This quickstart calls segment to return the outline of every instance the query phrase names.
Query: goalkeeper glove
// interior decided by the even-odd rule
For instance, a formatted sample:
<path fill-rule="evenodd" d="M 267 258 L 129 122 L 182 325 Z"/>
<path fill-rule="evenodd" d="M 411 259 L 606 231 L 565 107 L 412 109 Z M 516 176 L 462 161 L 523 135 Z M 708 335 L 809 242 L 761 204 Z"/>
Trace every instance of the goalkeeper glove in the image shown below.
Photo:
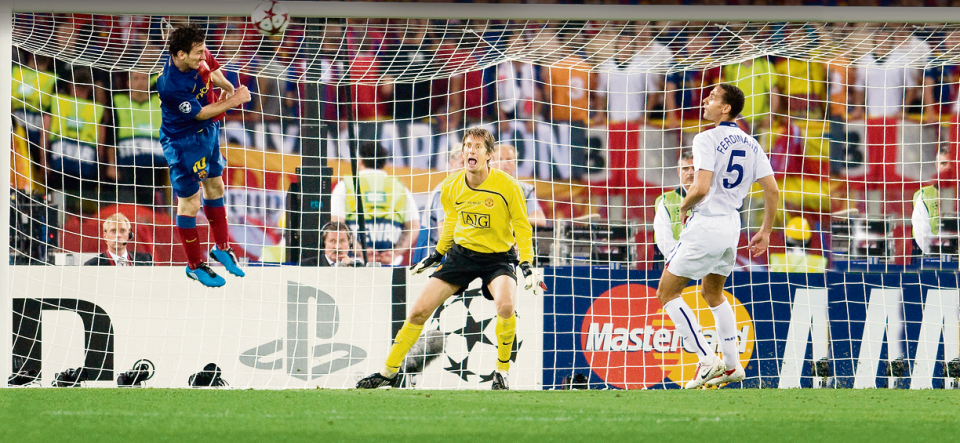
<path fill-rule="evenodd" d="M 415 274 L 423 273 L 423 271 L 440 263 L 443 257 L 440 253 L 435 250 L 432 254 L 425 258 L 414 266 L 411 266 L 410 270 Z"/>
<path fill-rule="evenodd" d="M 529 262 L 522 262 L 519 266 L 523 275 L 525 279 L 525 289 L 528 290 L 538 288 L 544 292 L 547 290 L 547 286 L 533 271 Z"/>

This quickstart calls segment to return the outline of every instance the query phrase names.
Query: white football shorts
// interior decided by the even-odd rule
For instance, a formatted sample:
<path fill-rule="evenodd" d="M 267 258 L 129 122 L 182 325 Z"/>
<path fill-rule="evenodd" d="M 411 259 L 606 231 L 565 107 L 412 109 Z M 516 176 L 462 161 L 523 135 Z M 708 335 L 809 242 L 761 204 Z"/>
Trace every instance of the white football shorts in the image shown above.
<path fill-rule="evenodd" d="M 733 213 L 728 215 L 711 217 L 700 214 L 695 214 L 689 219 L 679 238 L 679 242 L 673 253 L 667 259 L 667 270 L 675 275 L 698 280 L 709 274 L 729 276 L 736 264 L 736 250 L 739 242 L 740 226 L 740 213 Z"/>

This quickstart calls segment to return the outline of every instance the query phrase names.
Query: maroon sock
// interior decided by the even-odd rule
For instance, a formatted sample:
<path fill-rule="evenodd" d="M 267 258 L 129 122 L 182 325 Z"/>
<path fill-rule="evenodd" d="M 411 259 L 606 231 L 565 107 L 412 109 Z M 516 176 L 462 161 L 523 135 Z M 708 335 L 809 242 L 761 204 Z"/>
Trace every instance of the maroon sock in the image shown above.
<path fill-rule="evenodd" d="M 201 264 L 205 262 L 204 255 L 204 249 L 199 238 L 198 231 L 196 227 L 195 217 L 177 216 L 176 224 L 179 235 L 187 256 L 188 268 L 195 269 Z"/>
<path fill-rule="evenodd" d="M 223 206 L 216 206 L 204 205 L 204 212 L 208 220 L 217 248 L 221 250 L 225 250 L 229 248 L 229 231 L 225 207 Z"/>

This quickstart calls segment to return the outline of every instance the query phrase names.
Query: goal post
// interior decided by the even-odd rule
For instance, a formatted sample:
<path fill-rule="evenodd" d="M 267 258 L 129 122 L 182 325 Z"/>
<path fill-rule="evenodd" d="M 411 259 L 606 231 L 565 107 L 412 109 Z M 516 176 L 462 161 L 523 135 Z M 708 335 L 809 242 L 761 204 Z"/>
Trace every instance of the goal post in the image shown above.
<path fill-rule="evenodd" d="M 378 370 L 394 333 L 426 280 L 402 268 L 428 252 L 437 229 L 433 190 L 456 168 L 455 148 L 466 128 L 480 125 L 513 149 L 513 172 L 529 195 L 528 217 L 536 227 L 537 266 L 558 289 L 541 299 L 521 289 L 517 308 L 520 321 L 513 386 L 528 389 L 559 388 L 562 376 L 587 372 L 594 387 L 672 387 L 690 377 L 695 362 L 657 303 L 654 289 L 669 245 L 654 232 L 680 233 L 666 205 L 680 203 L 681 155 L 708 125 L 701 117 L 701 99 L 720 81 L 741 85 L 749 104 L 738 121 L 768 153 L 783 191 L 770 255 L 756 259 L 741 251 L 728 287 L 750 386 L 810 386 L 807 336 L 817 360 L 839 346 L 849 367 L 871 368 L 883 358 L 909 357 L 915 328 L 903 326 L 927 316 L 924 291 L 932 286 L 947 300 L 957 284 L 948 276 L 911 283 L 923 265 L 945 270 L 956 255 L 958 111 L 953 87 L 960 78 L 960 17 L 944 8 L 882 8 L 529 5 L 285 2 L 293 21 L 283 36 L 260 36 L 246 22 L 257 1 L 164 2 L 151 5 L 113 0 L 85 1 L 0 2 L 0 71 L 0 99 L 17 124 L 0 126 L 0 169 L 12 172 L 0 185 L 0 238 L 17 264 L 0 263 L 1 333 L 23 332 L 1 348 L 0 368 L 10 368 L 12 353 L 33 363 L 47 385 L 60 370 L 81 366 L 92 370 L 92 386 L 108 386 L 141 357 L 157 363 L 156 386 L 178 386 L 211 360 L 221 366 L 233 386 L 260 388 L 350 387 L 357 373 Z M 254 91 L 251 103 L 228 113 L 220 125 L 230 240 L 249 273 L 244 279 L 230 277 L 222 290 L 206 290 L 182 275 L 186 257 L 176 225 L 176 206 L 159 140 L 159 99 L 153 85 L 166 60 L 165 36 L 172 26 L 190 22 L 200 25 L 228 80 Z M 427 388 L 484 388 L 495 356 L 493 308 L 474 286 L 441 306 L 425 328 L 442 334 L 445 347 L 417 382 Z M 356 183 L 360 184 L 368 247 L 356 245 L 324 270 L 291 258 L 291 248 L 308 235 L 290 218 L 342 214 L 351 234 L 359 230 Z M 154 267 L 78 267 L 103 252 L 108 240 L 151 255 Z M 912 251 L 915 191 L 920 193 L 940 262 Z M 297 202 L 307 192 L 303 177 L 332 167 L 329 201 Z M 742 208 L 742 247 L 759 228 L 762 198 L 753 194 Z M 125 213 L 134 230 L 127 239 L 106 238 L 104 221 L 115 212 Z M 902 276 L 902 293 L 874 290 L 873 270 Z M 708 309 L 692 288 L 683 294 L 711 334 Z M 938 301 L 929 322 L 952 316 L 955 305 Z M 854 337 L 846 322 L 886 324 Z M 215 235 L 202 215 L 200 241 L 210 244 Z M 361 257 L 369 247 L 368 267 L 335 266 Z M 858 370 L 857 387 L 875 382 L 866 369 Z M 490 222 L 475 214 L 465 222 L 481 227 Z M 313 247 L 316 260 L 328 260 L 321 248 Z M 29 87 L 11 94 L 13 80 Z M 953 163 L 952 177 L 936 166 Z M 957 346 L 944 342 L 946 359 Z M 476 205 L 497 205 L 493 197 Z"/>
<path fill-rule="evenodd" d="M 9 218 L 10 210 L 10 201 L 6 196 L 10 194 L 10 187 L 9 180 L 0 180 L 0 230 L 0 243 L 6 252 L 0 262 L 0 281 L 4 282 L 0 287 L 0 337 L 8 337 L 0 339 L 0 367 L 5 371 L 12 366 L 11 341 L 7 335 L 12 330 L 11 317 L 12 310 L 11 279 L 9 262 L 10 228 Z M 0 99 L 0 115 L 6 115 L 11 113 L 11 97 L 7 97 L 6 92 L 11 90 L 12 79 L 10 73 L 12 69 L 12 58 L 11 49 L 13 45 L 13 10 L 7 2 L 1 2 L 0 7 L 0 91 L 3 91 L 3 99 Z M 8 125 L 0 125 L 4 127 L 0 132 L 0 171 L 10 171 L 11 133 Z"/>

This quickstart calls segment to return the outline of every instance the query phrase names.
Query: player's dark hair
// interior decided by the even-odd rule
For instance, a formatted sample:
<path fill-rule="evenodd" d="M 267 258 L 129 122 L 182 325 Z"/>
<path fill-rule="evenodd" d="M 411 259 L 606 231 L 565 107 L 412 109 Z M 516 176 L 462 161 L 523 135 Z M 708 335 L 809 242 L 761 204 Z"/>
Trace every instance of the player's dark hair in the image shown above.
<path fill-rule="evenodd" d="M 745 101 L 745 96 L 742 90 L 736 86 L 728 83 L 723 83 L 718 86 L 724 91 L 721 97 L 724 103 L 731 106 L 728 116 L 732 119 L 737 117 L 740 114 L 744 107 Z"/>
<path fill-rule="evenodd" d="M 172 56 L 176 56 L 180 50 L 188 54 L 197 44 L 201 44 L 205 42 L 205 34 L 203 30 L 195 24 L 188 24 L 190 25 L 179 26 L 170 33 L 168 40 L 168 51 Z"/>
<path fill-rule="evenodd" d="M 488 156 L 492 156 L 495 149 L 496 142 L 491 132 L 486 129 L 478 127 L 474 127 L 466 130 L 461 142 L 465 145 L 468 137 L 473 136 L 482 139 L 484 142 Z"/>
<path fill-rule="evenodd" d="M 364 167 L 372 169 L 381 169 L 385 166 L 387 159 L 387 152 L 380 144 L 374 141 L 362 141 L 358 147 L 358 158 Z"/>
<path fill-rule="evenodd" d="M 692 160 L 693 158 L 693 154 L 692 149 L 681 149 L 680 153 L 679 158 L 680 161 L 687 160 Z"/>

